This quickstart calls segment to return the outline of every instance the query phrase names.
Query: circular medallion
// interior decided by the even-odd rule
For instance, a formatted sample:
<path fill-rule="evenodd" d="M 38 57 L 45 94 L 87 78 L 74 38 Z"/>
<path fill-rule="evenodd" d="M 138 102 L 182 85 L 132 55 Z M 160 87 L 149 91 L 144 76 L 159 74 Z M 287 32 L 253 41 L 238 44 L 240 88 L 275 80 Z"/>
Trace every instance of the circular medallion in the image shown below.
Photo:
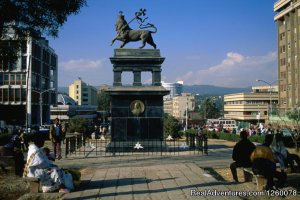
<path fill-rule="evenodd" d="M 145 106 L 143 102 L 139 100 L 135 100 L 131 102 L 130 107 L 130 111 L 131 111 L 133 115 L 138 116 L 144 112 L 145 108 Z"/>

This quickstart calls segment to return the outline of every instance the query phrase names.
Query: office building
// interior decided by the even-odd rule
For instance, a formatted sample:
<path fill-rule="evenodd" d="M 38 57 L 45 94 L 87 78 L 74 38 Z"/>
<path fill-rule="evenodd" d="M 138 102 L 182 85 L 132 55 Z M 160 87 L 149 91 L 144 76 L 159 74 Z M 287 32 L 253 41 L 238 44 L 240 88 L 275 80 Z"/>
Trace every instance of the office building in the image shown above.
<path fill-rule="evenodd" d="M 270 86 L 257 86 L 252 88 L 252 93 L 239 93 L 224 95 L 224 119 L 231 119 L 236 120 L 240 122 L 248 122 L 256 124 L 258 122 L 265 122 L 269 115 L 271 111 L 275 111 L 278 103 L 278 86 L 272 86 L 270 91 Z M 272 103 L 272 108 L 270 105 L 270 100 Z"/>
<path fill-rule="evenodd" d="M 25 42 L 23 44 L 16 62 L 12 63 L 8 62 L 1 54 L 0 56 L 0 120 L 5 124 L 22 125 L 22 126 L 27 124 L 27 126 L 49 123 L 50 119 L 50 105 L 56 103 L 57 75 L 57 56 L 54 50 L 49 46 L 48 41 L 44 38 L 30 38 Z M 42 100 L 40 103 L 40 94 L 42 96 Z"/>
<path fill-rule="evenodd" d="M 300 107 L 300 69 L 299 61 L 300 41 L 300 0 L 277 0 L 274 5 L 274 10 L 276 13 L 274 19 L 277 24 L 278 55 L 278 62 L 279 90 L 279 107 L 282 113 L 294 107 Z"/>
<path fill-rule="evenodd" d="M 79 77 L 79 79 L 74 81 L 74 83 L 69 86 L 69 96 L 76 101 L 77 105 L 97 105 L 97 89 L 94 87 L 85 83 Z"/>
<path fill-rule="evenodd" d="M 164 100 L 167 99 L 171 99 L 176 96 L 180 96 L 182 92 L 183 85 L 183 81 L 179 81 L 175 83 L 167 83 L 163 81 L 161 83 L 164 88 L 171 91 L 170 92 L 169 94 L 164 96 L 163 98 Z"/>
<path fill-rule="evenodd" d="M 173 112 L 173 116 L 179 120 L 182 120 L 186 118 L 186 109 L 189 113 L 189 111 L 194 111 L 195 107 L 195 96 L 190 93 L 182 93 L 182 95 L 181 96 L 177 96 L 173 98 L 173 109 L 172 107 Z"/>

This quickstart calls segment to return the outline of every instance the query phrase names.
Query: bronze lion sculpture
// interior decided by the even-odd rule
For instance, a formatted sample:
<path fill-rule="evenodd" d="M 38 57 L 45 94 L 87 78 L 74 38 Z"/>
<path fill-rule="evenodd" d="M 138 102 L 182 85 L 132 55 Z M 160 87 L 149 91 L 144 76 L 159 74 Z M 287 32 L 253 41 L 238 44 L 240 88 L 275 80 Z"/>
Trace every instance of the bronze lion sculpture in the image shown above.
<path fill-rule="evenodd" d="M 112 41 L 111 45 L 117 40 L 122 41 L 120 48 L 123 48 L 127 43 L 131 42 L 140 41 L 141 39 L 142 44 L 143 45 L 138 48 L 143 48 L 145 45 L 147 43 L 154 47 L 154 49 L 156 49 L 156 45 L 153 40 L 152 35 L 152 33 L 156 33 L 158 31 L 157 30 L 153 25 L 154 31 L 144 30 L 132 30 L 128 25 L 125 19 L 124 20 L 124 15 L 119 15 L 115 26 L 116 26 L 117 36 L 114 37 Z"/>

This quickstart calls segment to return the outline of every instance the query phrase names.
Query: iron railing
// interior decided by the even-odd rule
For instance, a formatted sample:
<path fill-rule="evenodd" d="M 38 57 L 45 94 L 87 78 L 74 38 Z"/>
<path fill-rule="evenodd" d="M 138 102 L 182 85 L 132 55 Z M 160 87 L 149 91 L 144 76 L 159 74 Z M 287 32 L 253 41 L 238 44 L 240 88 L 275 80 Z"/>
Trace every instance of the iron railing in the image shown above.
<path fill-rule="evenodd" d="M 159 156 L 170 155 L 185 155 L 208 154 L 208 150 L 207 137 L 200 137 L 192 135 L 187 136 L 183 138 L 156 140 L 112 140 L 108 135 L 105 139 L 102 135 L 102 137 L 97 139 L 84 138 L 82 134 L 81 135 L 77 134 L 66 138 L 66 147 L 65 156 L 66 158 L 71 155 L 88 157 L 89 156 L 113 156 L 136 155 L 149 155 L 147 156 L 155 155 Z"/>

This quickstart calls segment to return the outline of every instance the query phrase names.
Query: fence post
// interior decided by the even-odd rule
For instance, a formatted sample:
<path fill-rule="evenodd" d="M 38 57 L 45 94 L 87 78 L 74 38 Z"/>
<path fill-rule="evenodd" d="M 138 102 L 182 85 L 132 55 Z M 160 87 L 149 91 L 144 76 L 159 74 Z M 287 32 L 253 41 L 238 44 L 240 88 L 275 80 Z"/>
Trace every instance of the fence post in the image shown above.
<path fill-rule="evenodd" d="M 66 137 L 65 151 L 65 158 L 67 158 L 69 145 L 69 137 Z"/>
<path fill-rule="evenodd" d="M 203 135 L 204 145 L 204 152 L 207 156 L 208 154 L 208 137 L 205 135 Z"/>

